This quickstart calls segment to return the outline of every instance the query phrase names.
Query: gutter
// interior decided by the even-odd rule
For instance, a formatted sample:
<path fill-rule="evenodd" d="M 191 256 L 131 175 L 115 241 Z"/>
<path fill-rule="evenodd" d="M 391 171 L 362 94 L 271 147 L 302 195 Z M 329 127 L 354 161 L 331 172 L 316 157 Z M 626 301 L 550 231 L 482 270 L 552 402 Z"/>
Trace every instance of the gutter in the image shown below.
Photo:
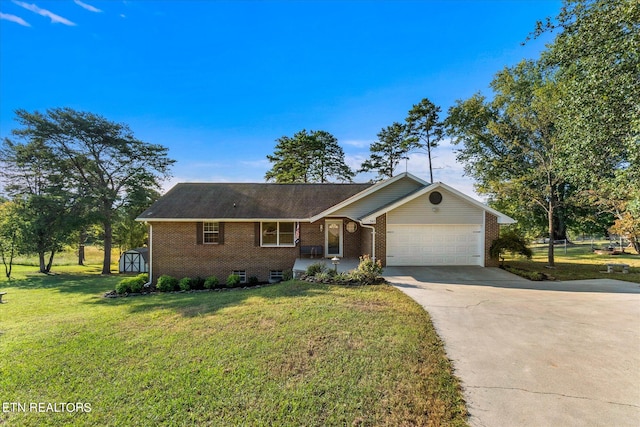
<path fill-rule="evenodd" d="M 360 220 L 359 219 L 359 223 L 363 228 L 367 228 L 371 229 L 372 239 L 372 251 L 371 256 L 374 263 L 376 262 L 376 255 L 375 251 L 376 243 L 376 230 L 374 226 L 365 224 Z"/>
<path fill-rule="evenodd" d="M 148 269 L 149 281 L 143 285 L 144 287 L 149 288 L 152 284 L 152 271 L 153 261 L 152 263 L 153 256 L 153 252 L 152 248 L 153 244 L 153 237 L 152 224 L 148 222 L 145 223 L 149 226 L 149 267 Z"/>

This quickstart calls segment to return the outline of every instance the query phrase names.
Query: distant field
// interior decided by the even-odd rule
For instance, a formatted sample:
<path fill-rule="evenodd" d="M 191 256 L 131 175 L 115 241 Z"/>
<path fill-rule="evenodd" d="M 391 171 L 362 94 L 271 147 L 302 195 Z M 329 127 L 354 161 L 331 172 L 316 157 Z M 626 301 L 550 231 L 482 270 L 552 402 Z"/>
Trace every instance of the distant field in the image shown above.
<path fill-rule="evenodd" d="M 104 251 L 100 248 L 93 246 L 85 246 L 85 266 L 78 266 L 78 255 L 76 249 L 70 248 L 55 255 L 52 269 L 52 273 L 61 272 L 85 273 L 89 274 L 94 273 L 100 273 L 102 269 L 102 263 L 104 255 Z M 25 279 L 29 274 L 38 272 L 39 263 L 37 256 L 31 255 L 29 256 L 18 256 L 13 260 L 12 279 Z M 116 249 L 112 251 L 112 260 L 111 269 L 113 273 L 118 273 L 118 261 L 121 253 Z M 0 283 L 6 279 L 4 266 L 0 263 Z"/>

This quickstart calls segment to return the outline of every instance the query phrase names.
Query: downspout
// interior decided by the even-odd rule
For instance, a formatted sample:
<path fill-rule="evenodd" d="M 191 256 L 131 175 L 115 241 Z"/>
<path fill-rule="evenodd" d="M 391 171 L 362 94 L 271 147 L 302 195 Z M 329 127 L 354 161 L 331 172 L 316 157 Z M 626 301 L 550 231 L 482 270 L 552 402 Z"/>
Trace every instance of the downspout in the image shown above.
<path fill-rule="evenodd" d="M 375 263 L 376 259 L 376 254 L 375 250 L 376 244 L 376 231 L 374 226 L 364 224 L 362 221 L 358 221 L 363 228 L 367 228 L 371 229 L 372 239 L 372 247 L 371 256 L 374 263 Z"/>
<path fill-rule="evenodd" d="M 152 225 L 151 223 L 147 223 L 149 227 L 149 269 L 148 267 L 149 281 L 143 285 L 145 286 L 143 287 L 151 287 L 153 279 L 152 271 L 153 261 L 152 263 L 153 253 L 152 247 L 153 245 L 153 238 Z"/>

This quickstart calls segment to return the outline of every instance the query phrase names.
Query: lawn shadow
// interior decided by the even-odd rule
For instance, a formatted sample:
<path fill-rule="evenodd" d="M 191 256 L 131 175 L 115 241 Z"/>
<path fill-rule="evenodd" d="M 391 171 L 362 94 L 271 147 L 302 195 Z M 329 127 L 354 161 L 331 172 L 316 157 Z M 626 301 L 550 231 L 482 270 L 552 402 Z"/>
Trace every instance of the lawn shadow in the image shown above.
<path fill-rule="evenodd" d="M 116 283 L 122 278 L 115 275 L 110 276 L 94 274 L 80 273 L 55 273 L 51 274 L 31 273 L 24 279 L 13 279 L 10 281 L 3 282 L 4 287 L 12 287 L 24 290 L 35 289 L 45 289 L 56 290 L 61 293 L 71 293 L 89 295 L 91 294 L 100 295 L 114 288 Z"/>
<path fill-rule="evenodd" d="M 239 288 L 226 290 L 174 292 L 169 293 L 157 292 L 135 296 L 111 298 L 101 298 L 97 300 L 86 301 L 87 304 L 95 304 L 121 306 L 127 306 L 130 313 L 147 312 L 153 310 L 170 310 L 186 317 L 195 317 L 213 314 L 221 310 L 232 307 L 247 304 L 249 299 L 268 300 L 280 299 L 285 300 L 292 298 L 321 296 L 329 292 L 326 285 L 322 285 L 299 281 L 288 281 L 276 284 L 247 288 Z"/>

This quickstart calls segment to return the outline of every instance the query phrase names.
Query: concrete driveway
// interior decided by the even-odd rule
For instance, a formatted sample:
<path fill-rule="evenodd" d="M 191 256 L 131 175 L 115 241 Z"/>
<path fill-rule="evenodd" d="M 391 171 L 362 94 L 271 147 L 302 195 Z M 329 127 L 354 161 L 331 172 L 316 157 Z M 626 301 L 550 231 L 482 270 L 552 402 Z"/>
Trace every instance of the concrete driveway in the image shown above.
<path fill-rule="evenodd" d="M 640 285 L 611 279 L 603 275 L 603 279 L 561 282 L 531 282 L 496 268 L 464 267 L 387 267 L 384 272 L 385 278 L 420 304 L 428 311 L 453 363 L 456 375 L 461 379 L 470 415 L 469 422 L 473 426 L 640 426 Z"/>

